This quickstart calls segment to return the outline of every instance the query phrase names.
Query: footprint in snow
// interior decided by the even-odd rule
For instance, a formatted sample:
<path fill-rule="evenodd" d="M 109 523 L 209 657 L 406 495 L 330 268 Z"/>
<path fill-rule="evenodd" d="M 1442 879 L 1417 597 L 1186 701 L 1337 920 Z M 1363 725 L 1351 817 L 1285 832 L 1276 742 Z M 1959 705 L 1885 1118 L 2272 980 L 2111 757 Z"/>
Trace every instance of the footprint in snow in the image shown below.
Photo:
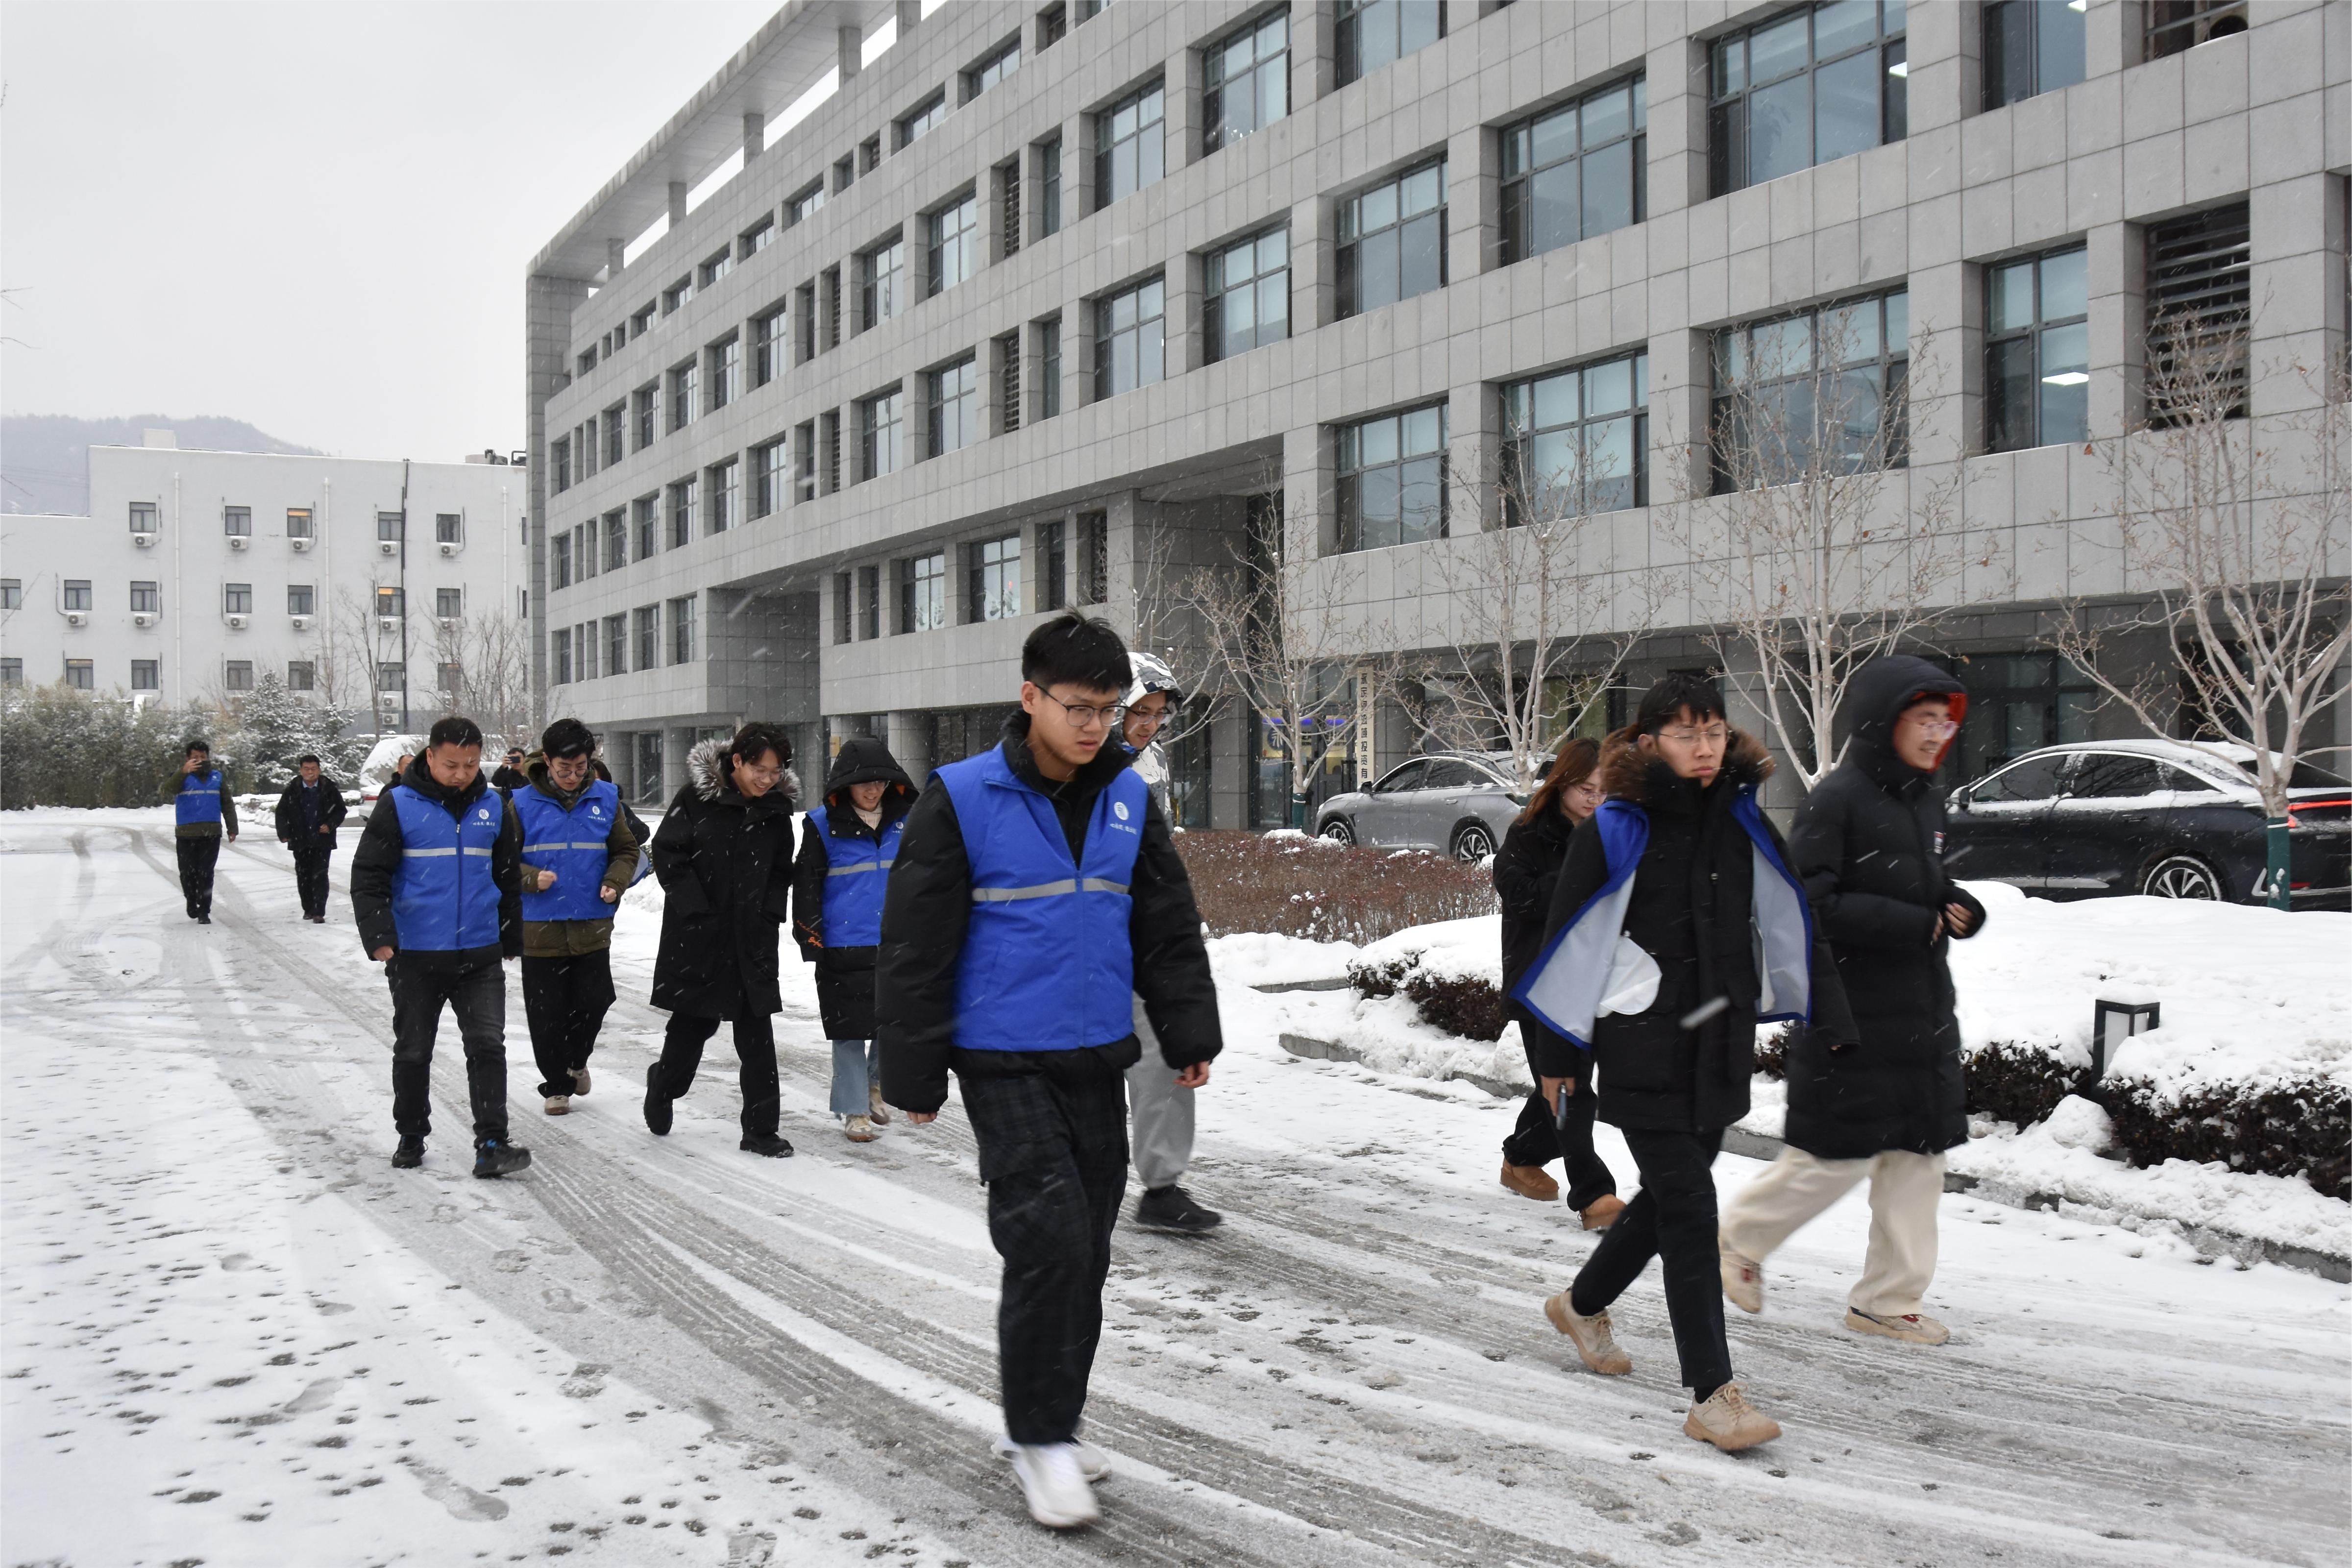
<path fill-rule="evenodd" d="M 242 1271 L 249 1269 L 257 1266 L 255 1261 L 249 1254 L 238 1252 L 224 1256 L 219 1260 L 219 1266 L 226 1271 Z"/>
<path fill-rule="evenodd" d="M 438 1468 L 404 1456 L 402 1460 L 416 1476 L 421 1489 L 428 1499 L 442 1505 L 452 1517 L 461 1521 L 494 1521 L 505 1518 L 510 1510 L 503 1500 L 472 1489 Z"/>
<path fill-rule="evenodd" d="M 282 1414 L 296 1415 L 312 1413 L 327 1407 L 331 1403 L 334 1393 L 342 1384 L 341 1378 L 324 1378 L 310 1382 L 301 1393 L 280 1407 Z"/>

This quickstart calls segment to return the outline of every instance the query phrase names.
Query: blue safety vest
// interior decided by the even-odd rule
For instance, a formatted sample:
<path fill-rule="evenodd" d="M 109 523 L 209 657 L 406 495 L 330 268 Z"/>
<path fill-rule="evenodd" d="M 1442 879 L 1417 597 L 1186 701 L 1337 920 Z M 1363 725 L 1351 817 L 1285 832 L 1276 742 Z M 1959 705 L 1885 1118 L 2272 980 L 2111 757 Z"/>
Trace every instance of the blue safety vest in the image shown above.
<path fill-rule="evenodd" d="M 1071 1049 L 1116 1042 L 1134 1033 L 1129 890 L 1149 803 L 1148 786 L 1132 770 L 1121 771 L 1096 799 L 1086 838 L 1083 865 L 1075 864 L 1052 802 L 1013 774 L 1001 748 L 938 769 L 958 815 L 971 874 L 971 910 L 958 970 L 954 1044 L 967 1049 L 1020 1051 Z"/>
<path fill-rule="evenodd" d="M 826 807 L 821 805 L 806 813 L 811 830 L 819 836 L 829 866 L 823 891 L 821 942 L 829 950 L 872 947 L 879 944 L 881 915 L 888 872 L 895 860 L 903 825 L 903 816 L 883 825 L 877 837 L 857 832 L 833 836 Z"/>
<path fill-rule="evenodd" d="M 213 769 L 204 773 L 182 775 L 174 802 L 176 823 L 181 826 L 221 822 L 223 818 L 219 792 L 222 780 L 218 769 Z"/>
<path fill-rule="evenodd" d="M 493 848 L 501 828 L 506 798 L 488 789 L 454 818 L 443 804 L 400 784 L 386 793 L 397 814 L 404 842 L 402 862 L 393 879 L 393 910 L 399 948 L 411 951 L 466 951 L 499 944 L 499 892 L 493 879 Z"/>
<path fill-rule="evenodd" d="M 529 867 L 556 872 L 557 885 L 543 892 L 532 890 L 533 878 L 525 872 L 521 913 L 526 921 L 612 921 L 616 909 L 600 897 L 601 882 L 609 862 L 607 841 L 619 810 L 617 789 L 611 783 L 595 779 L 568 810 L 536 785 L 515 790 L 510 797 L 520 823 L 523 840 L 520 857 Z"/>

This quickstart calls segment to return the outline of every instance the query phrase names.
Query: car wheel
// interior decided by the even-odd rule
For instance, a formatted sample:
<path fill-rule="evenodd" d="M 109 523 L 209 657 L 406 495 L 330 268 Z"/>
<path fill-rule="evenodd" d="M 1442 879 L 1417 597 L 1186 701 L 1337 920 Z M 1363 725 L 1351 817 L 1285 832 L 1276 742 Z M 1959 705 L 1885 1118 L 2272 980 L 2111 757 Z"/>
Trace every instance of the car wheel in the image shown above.
<path fill-rule="evenodd" d="M 2193 856 L 2179 853 L 2157 859 L 2142 873 L 2138 891 L 2147 896 L 2221 902 L 2224 896 L 2221 878 L 2208 863 Z"/>
<path fill-rule="evenodd" d="M 1475 864 L 1495 853 L 1495 843 L 1490 830 L 1482 823 L 1473 822 L 1463 826 L 1456 830 L 1453 842 L 1452 854 L 1454 858 L 1465 863 Z"/>
<path fill-rule="evenodd" d="M 1318 837 L 1336 843 L 1352 846 L 1357 842 L 1355 832 L 1350 822 L 1346 817 L 1332 817 L 1324 822 L 1318 829 Z"/>

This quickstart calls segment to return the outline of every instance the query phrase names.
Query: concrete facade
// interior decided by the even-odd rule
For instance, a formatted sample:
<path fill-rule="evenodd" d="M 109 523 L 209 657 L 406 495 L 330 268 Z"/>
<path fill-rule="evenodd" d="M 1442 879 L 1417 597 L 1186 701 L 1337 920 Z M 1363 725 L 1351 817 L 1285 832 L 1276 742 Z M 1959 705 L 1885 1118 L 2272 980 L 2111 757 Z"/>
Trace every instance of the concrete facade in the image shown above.
<path fill-rule="evenodd" d="M 68 678 L 69 661 L 85 664 L 89 688 L 173 702 L 232 700 L 265 673 L 300 687 L 292 667 L 307 668 L 310 691 L 364 711 L 375 698 L 384 717 L 397 723 L 403 693 L 380 667 L 404 664 L 411 721 L 438 716 L 436 664 L 462 653 L 467 630 L 496 621 L 517 627 L 527 615 L 526 469 L 481 462 L 428 463 L 148 447 L 93 447 L 89 456 L 91 517 L 0 517 L 0 573 L 18 602 L 0 614 L 0 654 L 25 682 L 42 685 Z M 69 584 L 86 584 L 87 608 L 69 608 Z M 380 589 L 405 591 L 394 604 L 378 604 Z"/>
<path fill-rule="evenodd" d="M 803 752 L 852 728 L 886 732 L 918 773 L 966 726 L 941 719 L 1011 700 L 1021 641 L 1045 606 L 1036 563 L 1058 528 L 1068 602 L 1087 601 L 1080 535 L 1100 529 L 1103 610 L 1131 630 L 1181 567 L 1238 550 L 1247 497 L 1278 491 L 1291 557 L 1317 557 L 1369 652 L 1431 646 L 1459 616 L 1444 563 L 1467 547 L 1459 500 L 1448 504 L 1454 538 L 1340 552 L 1337 432 L 1358 420 L 1434 404 L 1447 410 L 1450 486 L 1493 473 L 1502 387 L 1551 371 L 1647 353 L 1649 504 L 1613 515 L 1612 603 L 1646 604 L 1633 679 L 1706 660 L 1704 629 L 1719 614 L 1694 568 L 1711 524 L 1704 447 L 1715 331 L 1811 306 L 1908 289 L 1909 467 L 1886 478 L 1882 503 L 1898 521 L 1937 494 L 1988 563 L 1959 574 L 1936 646 L 1957 658 L 2042 657 L 2053 605 L 2145 595 L 2116 534 L 2112 460 L 2081 444 L 1987 450 L 1987 274 L 2002 263 L 2079 244 L 2087 249 L 2088 435 L 2110 444 L 2137 417 L 2150 226 L 2242 201 L 2251 218 L 2251 412 L 2259 426 L 2313 406 L 2307 369 L 2345 356 L 2347 171 L 2352 171 L 2352 4 L 2258 2 L 2248 30 L 2149 59 L 2145 5 L 2086 0 L 2082 80 L 1987 110 L 1980 5 L 1898 5 L 1908 132 L 1877 146 L 1710 196 L 1709 63 L 1715 41 L 1808 8 L 1719 3 L 1445 5 L 1444 37 L 1342 85 L 1337 8 L 1319 0 L 1288 5 L 1288 112 L 1244 140 L 1204 151 L 1204 51 L 1282 8 L 1227 0 L 1063 7 L 965 0 L 920 17 L 919 5 L 791 5 L 546 248 L 530 274 L 531 481 L 550 484 L 530 537 L 535 628 L 551 709 L 588 720 L 646 795 L 676 784 L 676 757 L 692 736 L 756 715 L 800 725 Z M 1516 260 L 1503 248 L 1505 131 L 1540 110 L 1634 78 L 1647 91 L 1640 221 Z M 1343 314 L 1340 212 L 1348 198 L 1441 157 L 1446 164 L 1445 285 L 1377 309 Z M 1203 328 L 1209 255 L 1273 228 L 1288 231 L 1289 336 L 1214 361 Z M 1165 379 L 1099 398 L 1092 377 L 1097 303 L 1155 279 L 1164 298 Z M 1097 121 L 1151 82 L 1163 90 L 1165 176 L 1106 205 L 1092 189 Z M 1244 825 L 1256 725 L 1234 713 L 1208 737 L 1213 824 Z M 927 451 L 929 374 L 970 357 L 978 376 L 977 436 L 956 450 Z M 1023 601 L 1010 618 L 970 618 L 966 547 L 1017 536 Z M 888 16 L 898 39 L 771 146 L 761 126 Z M 930 218 L 970 196 L 977 205 L 975 269 L 937 295 L 926 284 Z M 862 258 L 900 235 L 910 303 L 869 327 L 859 316 Z M 901 574 L 937 551 L 946 554 L 947 625 L 901 633 Z M 859 478 L 862 408 L 898 391 L 905 458 L 892 473 Z M 621 517 L 625 541 L 588 579 L 551 577 L 553 545 Z M 1060 228 L 1037 223 L 1043 147 L 1060 138 Z M 967 73 L 1017 39 L 1020 68 L 966 102 Z M 740 126 L 744 168 L 688 211 L 686 191 L 720 165 Z M 783 493 L 755 505 L 756 467 L 773 441 L 787 449 Z M 1058 412 L 1047 417 L 1040 325 L 1059 318 Z M 777 311 L 785 335 L 778 374 L 757 381 L 757 339 Z M 903 150 L 901 123 L 940 92 L 946 121 Z M 722 407 L 707 395 L 732 338 L 740 382 Z M 667 189 L 668 231 L 623 256 Z M 598 673 L 585 679 L 576 651 L 580 627 L 597 627 Z M 1024 405 L 1013 430 L 1000 405 L 1010 355 Z M 699 378 L 690 420 L 675 422 L 677 371 Z M 1017 249 L 1006 244 L 1007 170 L 1019 171 Z M 822 182 L 824 205 L 793 223 L 792 203 Z M 659 657 L 641 668 L 639 627 L 652 616 Z M 673 533 L 678 486 L 693 481 L 692 515 Z M 1401 727 L 1381 725 L 1378 763 L 1399 753 Z M 625 626 L 625 670 L 610 660 L 613 616 Z M 711 505 L 734 463 L 732 513 Z M 1042 49 L 1053 13 L 1074 24 Z"/>

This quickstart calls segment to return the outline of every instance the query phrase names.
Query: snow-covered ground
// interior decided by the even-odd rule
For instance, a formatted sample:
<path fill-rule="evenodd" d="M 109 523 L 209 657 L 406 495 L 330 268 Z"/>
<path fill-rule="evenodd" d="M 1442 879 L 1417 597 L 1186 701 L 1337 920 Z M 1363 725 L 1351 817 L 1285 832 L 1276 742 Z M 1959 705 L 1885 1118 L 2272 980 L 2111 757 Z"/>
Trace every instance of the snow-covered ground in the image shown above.
<path fill-rule="evenodd" d="M 338 899 L 327 928 L 299 922 L 289 862 L 263 834 L 225 852 L 213 927 L 181 916 L 165 812 L 12 813 L 0 821 L 0 1065 L 12 1137 L 1 1147 L 0 1563 L 91 1565 L 439 1563 L 572 1558 L 616 1563 L 1229 1564 L 2344 1563 L 2350 1555 L 2352 1290 L 2287 1269 L 2206 1262 L 2178 1239 L 1950 1197 L 1934 1303 L 1957 1339 L 1932 1352 L 1856 1338 L 1838 1326 L 1868 1223 L 1860 1194 L 1799 1235 L 1771 1266 L 1767 1314 L 1730 1324 L 1740 1373 L 1788 1436 L 1738 1458 L 1688 1441 L 1654 1271 L 1619 1307 L 1632 1378 L 1586 1375 L 1538 1311 L 1591 1247 L 1570 1217 L 1494 1184 L 1509 1106 L 1470 1088 L 1287 1057 L 1276 1035 L 1316 994 L 1257 994 L 1238 976 L 1312 978 L 1307 956 L 1267 942 L 1229 965 L 1226 1054 L 1202 1100 L 1197 1192 L 1231 1218 L 1205 1241 L 1120 1232 L 1088 1430 L 1116 1458 L 1102 1529 L 1054 1539 L 1025 1521 L 1012 1479 L 992 1458 L 994 1263 L 961 1115 L 850 1146 L 823 1111 L 826 1059 L 804 971 L 792 964 L 780 1030 L 791 1162 L 738 1152 L 724 1037 L 668 1141 L 644 1133 L 634 1094 L 661 1023 L 643 1004 L 655 921 L 641 888 L 621 917 L 620 990 L 592 1093 L 561 1121 L 537 1114 L 517 984 L 510 985 L 509 1084 L 532 1171 L 498 1184 L 466 1177 L 460 1055 L 447 1028 L 436 1076 L 439 1131 L 422 1173 L 389 1170 L 388 1002 Z M 1633 1166 L 1605 1128 L 1601 1146 L 1623 1179 Z M 1759 1167 L 1725 1157 L 1727 1194 Z"/>

